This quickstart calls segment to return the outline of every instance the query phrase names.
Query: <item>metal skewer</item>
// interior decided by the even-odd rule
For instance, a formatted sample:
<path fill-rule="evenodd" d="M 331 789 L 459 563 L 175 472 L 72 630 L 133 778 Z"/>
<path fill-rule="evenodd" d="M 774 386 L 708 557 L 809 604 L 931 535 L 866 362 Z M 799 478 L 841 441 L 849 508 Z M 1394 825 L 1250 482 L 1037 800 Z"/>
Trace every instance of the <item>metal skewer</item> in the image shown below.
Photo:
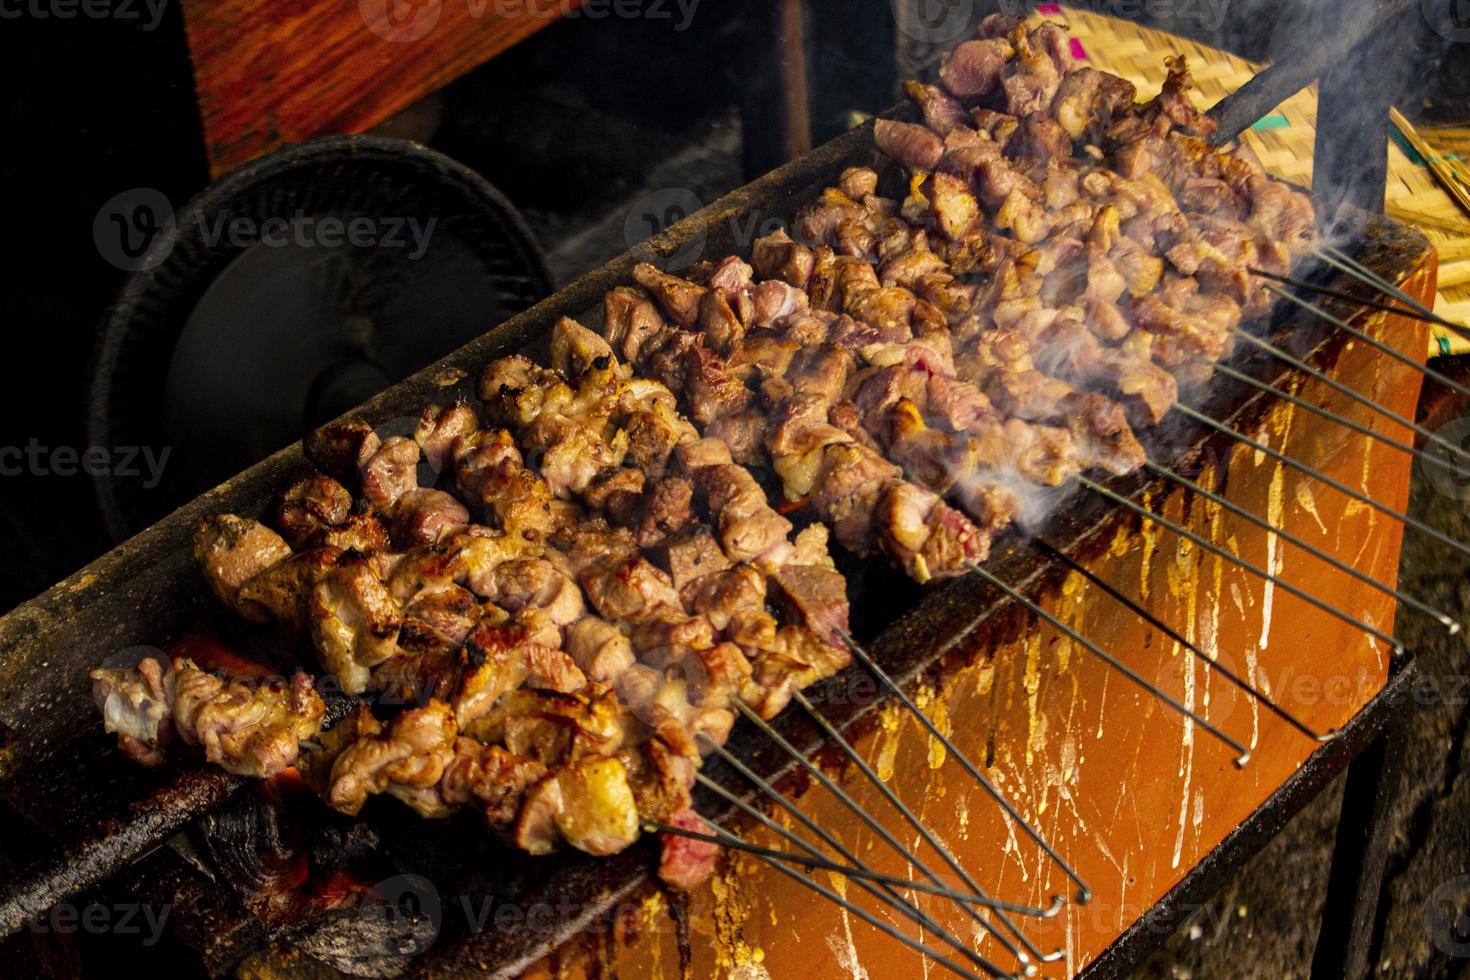
<path fill-rule="evenodd" d="M 1358 433 L 1429 463 L 1458 472 L 1464 469 L 1461 465 L 1428 453 L 1410 443 L 1402 442 L 1388 435 L 1381 433 L 1301 397 L 1273 386 L 1222 364 L 1216 364 L 1213 369 L 1226 376 L 1271 394 Z"/>
<path fill-rule="evenodd" d="M 1337 730 L 1324 734 L 1319 734 L 1229 668 L 1210 656 L 1146 609 L 1054 545 L 1042 538 L 1032 537 L 1032 541 L 1087 578 L 1091 584 L 1096 586 L 1189 652 L 1213 671 L 1224 677 L 1236 687 L 1249 694 L 1272 713 L 1309 738 L 1322 743 L 1332 741 L 1341 733 Z"/>
<path fill-rule="evenodd" d="M 1231 328 L 1234 334 L 1347 396 L 1421 436 L 1428 442 L 1443 446 L 1448 451 L 1456 454 L 1470 461 L 1470 451 L 1458 447 L 1429 430 L 1381 405 L 1321 371 L 1240 327 Z"/>
<path fill-rule="evenodd" d="M 1402 652 L 1402 644 L 1391 636 L 1337 608 L 1247 560 L 1217 545 L 1174 522 L 1079 474 L 1076 478 L 1081 485 L 1187 539 L 1201 547 L 1246 569 L 1321 610 L 1364 632 L 1368 635 L 1388 645 L 1395 655 Z"/>
<path fill-rule="evenodd" d="M 1359 339 L 1393 359 L 1402 363 L 1462 395 L 1470 398 L 1470 388 L 1457 382 L 1440 372 L 1426 365 L 1320 308 L 1278 287 L 1269 284 L 1265 287 L 1341 330 Z"/>
<path fill-rule="evenodd" d="M 892 790 L 853 748 L 836 728 L 811 702 L 801 690 L 793 693 L 793 700 L 803 707 L 828 737 L 843 750 L 859 769 L 932 848 L 940 854 L 955 873 L 976 893 L 984 895 L 984 891 L 973 879 L 953 854 Z M 1062 895 L 1055 895 L 1051 906 L 1046 909 L 1007 906 L 1007 910 L 1046 919 L 1055 916 L 1067 901 Z"/>
<path fill-rule="evenodd" d="M 851 913 L 917 952 L 930 957 L 968 980 L 983 980 L 980 976 L 958 964 L 940 952 L 905 934 L 893 925 L 877 917 L 839 895 L 831 889 L 787 866 L 780 860 L 767 856 L 757 855 L 765 863 L 777 871 L 828 899 L 846 911 Z M 997 968 L 986 972 L 991 978 L 1002 978 L 1010 976 Z M 669 832 L 677 832 L 677 828 L 660 828 Z M 711 823 L 711 827 L 719 831 L 724 830 Z M 854 879 L 860 884 L 867 884 L 861 879 Z M 726 832 L 731 838 L 738 839 Z"/>
<path fill-rule="evenodd" d="M 832 861 L 819 854 L 803 854 L 766 847 L 745 841 L 711 821 L 705 820 L 719 836 L 703 833 L 654 821 L 645 822 L 642 827 L 644 833 L 665 833 L 714 844 L 760 857 L 766 857 L 810 869 L 827 871 L 851 878 L 860 878 L 949 899 L 956 902 L 994 907 L 990 901 L 978 895 L 966 894 L 942 887 Z"/>
<path fill-rule="evenodd" d="M 1064 634 L 1182 715 L 1230 747 L 1237 755 L 1235 762 L 1237 768 L 1244 768 L 1252 756 L 1249 749 L 1199 714 L 1168 694 L 1126 665 L 996 576 L 972 561 L 965 561 L 970 571 L 997 587 Z"/>
<path fill-rule="evenodd" d="M 782 793 L 733 754 L 706 736 L 705 741 L 717 755 L 764 793 L 824 843 L 854 866 L 867 868 L 854 853 L 804 813 Z M 898 893 L 894 887 L 883 884 L 874 886 L 861 879 L 854 879 L 855 883 L 901 914 L 938 935 L 978 967 L 994 976 L 1006 975 L 1004 971 L 981 956 Z M 1022 965 L 1034 967 L 1025 953 L 1017 949 L 1003 936 L 992 929 L 992 934 Z M 698 771 L 695 780 L 729 799 L 733 796 L 727 789 Z M 812 846 L 793 833 L 782 828 L 778 833 L 795 845 L 805 850 Z"/>
<path fill-rule="evenodd" d="M 938 729 L 903 690 L 845 630 L 837 629 L 837 634 L 848 647 L 854 658 L 878 678 L 881 684 L 897 697 L 907 710 L 944 746 L 947 751 L 987 792 L 1023 830 L 1058 866 L 1078 888 L 1077 902 L 1084 905 L 1091 900 L 1092 890 L 1080 876 L 1020 814 L 1010 802 L 952 741 Z"/>
<path fill-rule="evenodd" d="M 1345 301 L 1368 308 L 1430 323 L 1461 329 L 1451 322 L 1435 315 L 1393 304 L 1360 297 L 1350 293 L 1248 266 L 1247 271 L 1251 274 L 1293 287 L 1293 288 Z"/>
<path fill-rule="evenodd" d="M 1358 569 L 1311 545 L 1295 535 L 1274 525 L 1250 511 L 1190 480 L 1173 470 L 1149 461 L 1144 464 L 1150 472 L 1171 480 L 1240 516 L 1251 523 L 1274 534 L 1337 569 L 1408 606 L 1434 618 L 1453 635 L 1460 632 L 1461 624 L 1443 612 L 1397 589 L 1381 582 Z"/>
<path fill-rule="evenodd" d="M 784 751 L 871 829 L 891 848 L 937 885 L 943 881 L 929 866 L 911 852 L 847 793 L 809 760 L 763 718 L 742 702 L 736 702 L 736 706 L 745 717 Z M 1033 956 L 1043 955 L 1011 924 L 1012 930 Z M 988 930 L 994 931 L 973 908 L 965 908 L 971 917 Z M 1026 913 L 1039 917 L 1045 915 L 1045 910 L 1027 908 Z M 857 756 L 844 740 L 843 745 L 850 759 L 856 760 Z M 977 887 L 977 893 L 984 895 Z"/>
<path fill-rule="evenodd" d="M 1430 322 L 1443 326 L 1465 337 L 1470 337 L 1470 329 L 1440 316 L 1427 306 L 1338 249 L 1328 245 L 1321 245 L 1313 254 L 1327 264 L 1368 285 L 1372 286 L 1380 291 L 1419 312 Z"/>
<path fill-rule="evenodd" d="M 1380 512 L 1412 529 L 1429 536 L 1469 556 L 1470 546 L 1419 520 L 1385 505 L 1306 464 L 1240 432 L 1182 403 L 1176 403 L 1174 409 L 1256 450 L 1266 454 L 1353 499 Z"/>
<path fill-rule="evenodd" d="M 702 774 L 696 774 L 700 783 L 780 837 L 789 841 L 806 853 L 821 857 L 822 853 L 810 843 L 775 822 L 763 812 L 725 787 Z M 996 937 L 1021 965 L 1023 975 L 1027 977 L 1033 976 L 1038 972 L 1038 968 L 994 930 L 987 922 L 980 920 L 981 927 Z M 987 897 L 987 906 L 1000 915 L 999 907 L 1010 903 L 1001 903 Z M 908 887 L 912 882 L 908 879 L 899 879 L 899 887 Z M 886 896 L 878 895 L 889 904 L 893 904 Z M 790 809 L 785 802 L 780 801 L 783 808 Z"/>

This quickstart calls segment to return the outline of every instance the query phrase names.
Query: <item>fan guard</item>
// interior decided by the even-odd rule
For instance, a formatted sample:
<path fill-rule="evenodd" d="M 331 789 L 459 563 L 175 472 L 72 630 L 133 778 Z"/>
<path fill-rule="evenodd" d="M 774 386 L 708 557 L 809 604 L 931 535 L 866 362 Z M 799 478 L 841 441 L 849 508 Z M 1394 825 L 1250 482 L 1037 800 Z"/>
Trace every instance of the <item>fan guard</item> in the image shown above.
<path fill-rule="evenodd" d="M 544 298 L 552 290 L 541 249 L 511 204 L 476 172 L 418 143 L 353 135 L 305 142 L 244 165 L 198 195 L 181 213 L 171 242 L 156 243 L 166 254 L 129 278 L 105 323 L 92 363 L 88 423 L 90 446 L 151 448 L 156 459 L 166 446 L 169 455 L 159 477 L 145 468 L 93 475 L 98 507 L 114 541 L 128 537 L 207 489 Z M 373 230 L 348 242 L 340 230 L 365 217 Z M 220 234 L 238 220 L 249 235 Z M 301 229 L 283 233 L 282 219 Z"/>

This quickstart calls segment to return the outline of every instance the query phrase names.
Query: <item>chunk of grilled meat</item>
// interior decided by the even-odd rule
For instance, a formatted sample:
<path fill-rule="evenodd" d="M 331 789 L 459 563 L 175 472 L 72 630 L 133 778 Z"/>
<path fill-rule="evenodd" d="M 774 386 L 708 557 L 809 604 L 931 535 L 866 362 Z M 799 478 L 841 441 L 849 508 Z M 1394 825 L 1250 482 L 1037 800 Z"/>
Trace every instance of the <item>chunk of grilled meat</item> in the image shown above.
<path fill-rule="evenodd" d="M 333 808 L 355 817 L 371 796 L 386 793 L 402 800 L 427 816 L 445 816 L 448 811 L 432 793 L 454 756 L 457 732 L 452 711 L 447 704 L 433 699 L 426 705 L 403 712 L 385 727 L 363 707 L 352 721 L 337 726 L 323 739 L 324 751 L 303 759 L 303 776 Z"/>
<path fill-rule="evenodd" d="M 402 621 L 401 609 L 372 565 L 360 556 L 348 555 L 316 583 L 312 590 L 308 608 L 308 617 L 312 636 L 324 666 L 336 677 L 345 692 L 355 694 L 368 690 L 372 668 L 398 653 L 397 641 Z"/>
<path fill-rule="evenodd" d="M 348 521 L 353 505 L 352 495 L 341 483 L 325 475 L 317 474 L 300 481 L 287 490 L 278 503 L 275 516 L 275 527 L 292 548 L 300 548 L 319 539 L 330 530 L 341 526 Z"/>
<path fill-rule="evenodd" d="M 517 846 L 533 855 L 549 853 L 562 841 L 587 853 L 603 856 L 619 852 L 636 840 L 639 834 L 637 806 L 622 763 L 614 758 L 585 758 L 548 775 L 530 789 L 512 831 L 512 839 Z"/>
<path fill-rule="evenodd" d="M 496 698 L 493 709 L 463 726 L 465 733 L 484 742 L 502 744 L 517 755 L 525 755 L 551 766 L 592 755 L 611 756 L 623 746 L 628 720 L 625 708 L 613 689 L 593 683 L 573 692 L 531 687 L 512 690 Z"/>
<path fill-rule="evenodd" d="M 661 836 L 662 847 L 658 873 L 659 878 L 671 887 L 681 891 L 690 891 L 702 884 L 712 874 L 720 849 L 715 843 L 667 833 Z M 713 828 L 691 809 L 687 807 L 665 819 L 669 825 L 713 837 Z"/>
<path fill-rule="evenodd" d="M 237 775 L 264 779 L 279 774 L 297 761 L 301 742 L 317 736 L 326 710 L 308 675 L 296 674 L 290 681 L 241 678 L 226 680 L 198 668 L 192 661 L 180 658 L 167 665 L 149 656 L 131 668 L 100 668 L 91 672 L 94 697 L 103 713 L 106 731 L 117 733 L 121 750 L 144 765 L 160 765 L 172 741 L 201 749 L 207 761 Z"/>
<path fill-rule="evenodd" d="M 242 617 L 257 622 L 270 622 L 270 612 L 257 602 L 241 598 L 238 591 L 251 578 L 291 556 L 291 550 L 282 537 L 258 521 L 229 514 L 223 514 L 201 520 L 194 533 L 194 554 L 208 585 L 220 602 Z"/>

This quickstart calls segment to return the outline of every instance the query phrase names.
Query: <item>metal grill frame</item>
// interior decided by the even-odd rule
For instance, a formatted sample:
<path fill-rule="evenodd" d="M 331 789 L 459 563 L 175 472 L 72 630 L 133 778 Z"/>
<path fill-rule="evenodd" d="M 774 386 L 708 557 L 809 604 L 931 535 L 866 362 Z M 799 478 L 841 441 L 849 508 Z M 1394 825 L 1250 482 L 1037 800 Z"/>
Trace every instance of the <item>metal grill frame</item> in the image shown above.
<path fill-rule="evenodd" d="M 22 761 L 35 768 L 71 745 L 74 732 L 96 727 L 91 715 L 43 730 L 34 742 L 21 739 L 85 687 L 85 671 L 113 649 L 155 639 L 138 610 L 165 608 L 174 622 L 220 622 L 194 572 L 188 540 L 198 518 L 224 510 L 258 514 L 272 494 L 309 471 L 298 446 L 285 449 L 190 504 L 0 620 L 0 796 L 15 819 L 27 824 L 13 775 Z M 712 255 L 734 251 L 731 228 L 748 226 L 751 213 L 790 217 L 811 193 L 835 179 L 843 168 L 874 158 L 871 125 L 856 129 L 726 197 L 615 260 L 349 414 L 372 422 L 417 412 L 425 401 L 444 400 L 483 363 L 510 352 L 540 349 L 552 322 L 596 308 L 603 292 L 626 281 L 634 264 L 674 253 L 698 238 Z M 0 890 L 0 926 L 8 932 L 33 913 L 108 877 L 238 790 L 243 782 L 218 772 L 198 770 L 157 774 L 116 773 L 116 780 L 136 792 L 117 797 L 115 810 L 88 813 L 80 824 L 64 828 L 42 860 L 19 863 L 0 853 L 0 867 L 10 865 Z M 1415 674 L 1412 656 L 1394 661 L 1387 687 L 1342 729 L 1342 737 L 1316 750 L 1308 763 L 1082 974 L 1100 977 L 1122 975 L 1163 938 L 1155 922 L 1178 923 L 1183 907 L 1210 893 L 1352 761 L 1381 742 Z M 960 636 L 949 630 L 966 588 L 931 591 L 874 644 L 880 655 L 906 652 L 893 670 L 907 680 L 939 661 Z M 1347 903 L 1351 920 L 1361 925 L 1364 902 L 1376 900 L 1375 849 L 1341 847 L 1333 880 L 1359 883 Z M 1397 234 L 1397 245 L 1377 255 L 1380 273 L 1394 280 L 1414 267 L 1428 247 L 1420 235 Z M 593 878 L 633 874 L 614 895 L 637 883 L 635 860 L 601 862 L 587 874 Z M 994 616 L 1003 601 L 965 612 L 966 634 Z M 1368 219 L 1379 243 L 1404 229 L 1381 219 Z M 1325 941 L 1339 929 L 1332 905 L 1322 932 Z M 1291 316 L 1289 322 L 1303 330 L 1322 329 L 1307 316 Z M 1344 838 L 1374 830 L 1345 825 Z M 1356 782 L 1374 782 L 1382 770 L 1373 768 Z M 70 653 L 66 664 L 56 664 L 58 648 Z M 807 730 L 797 745 L 815 745 Z M 790 766 L 768 765 L 766 770 L 777 773 Z"/>

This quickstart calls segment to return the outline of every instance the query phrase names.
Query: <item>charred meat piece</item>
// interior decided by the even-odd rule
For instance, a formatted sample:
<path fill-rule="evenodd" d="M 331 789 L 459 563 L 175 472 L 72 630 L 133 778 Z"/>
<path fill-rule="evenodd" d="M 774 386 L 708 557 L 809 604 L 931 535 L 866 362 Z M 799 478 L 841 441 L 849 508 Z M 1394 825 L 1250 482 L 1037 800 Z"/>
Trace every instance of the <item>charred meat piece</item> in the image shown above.
<path fill-rule="evenodd" d="M 641 468 L 622 467 L 602 472 L 582 493 L 582 502 L 593 511 L 605 514 L 616 523 L 626 524 L 635 522 L 642 507 L 647 480 Z"/>
<path fill-rule="evenodd" d="M 698 322 L 701 301 L 708 290 L 704 287 L 661 271 L 647 263 L 641 263 L 633 268 L 632 277 L 654 298 L 664 315 L 685 329 L 693 328 Z"/>
<path fill-rule="evenodd" d="M 778 629 L 774 643 L 752 656 L 752 681 L 761 693 L 751 706 L 765 719 L 773 718 L 785 708 L 793 694 L 837 673 L 852 661 L 847 647 L 828 644 L 812 632 L 801 627 L 786 626 Z"/>
<path fill-rule="evenodd" d="M 701 615 L 690 615 L 676 608 L 665 608 L 630 628 L 630 638 L 642 662 L 658 668 L 683 660 L 695 651 L 711 648 L 715 642 L 715 630 L 709 619 Z"/>
<path fill-rule="evenodd" d="M 553 326 L 551 342 L 551 361 L 553 370 L 567 378 L 574 378 L 596 367 L 600 370 L 606 370 L 616 360 L 609 342 L 571 318 L 563 317 Z"/>
<path fill-rule="evenodd" d="M 1050 113 L 1073 140 L 1100 143 L 1104 132 L 1110 127 L 1113 117 L 1130 110 L 1136 97 L 1136 89 L 1131 83 L 1115 75 L 1088 67 L 1083 67 L 1064 76 L 1052 103 Z"/>
<path fill-rule="evenodd" d="M 746 468 L 731 463 L 723 465 L 704 467 L 694 471 L 693 480 L 696 495 L 714 519 L 722 549 L 732 562 L 752 561 L 769 571 L 778 568 L 789 555 L 791 547 L 788 538 L 792 528 L 790 522 L 770 507 L 764 491 Z"/>
<path fill-rule="evenodd" d="M 375 555 L 390 552 L 391 544 L 387 530 L 379 519 L 370 513 L 360 511 L 352 513 L 341 526 L 326 529 L 320 540 L 321 546 L 332 547 L 344 551 L 356 551 L 365 555 Z"/>
<path fill-rule="evenodd" d="M 600 617 L 586 616 L 566 627 L 564 646 L 567 653 L 590 681 L 611 685 L 621 673 L 635 662 L 632 646 L 626 633 Z"/>
<path fill-rule="evenodd" d="M 736 565 L 726 570 L 703 576 L 687 584 L 679 593 L 683 607 L 690 612 L 706 618 L 714 630 L 724 632 L 741 612 L 764 611 L 766 600 L 766 577 L 752 565 Z"/>
<path fill-rule="evenodd" d="M 90 672 L 94 696 L 103 714 L 106 731 L 118 733 L 120 748 L 136 761 L 148 765 L 160 764 L 171 741 L 201 748 L 207 761 L 237 775 L 263 779 L 279 774 L 297 761 L 301 741 L 315 738 L 321 728 L 326 708 L 308 675 L 298 673 L 290 680 L 223 679 L 199 669 L 191 660 L 179 659 L 168 665 L 150 656 L 131 668 L 101 668 Z"/>
<path fill-rule="evenodd" d="M 593 756 L 611 756 L 621 748 L 624 739 L 625 709 L 612 689 L 598 685 L 589 685 L 574 693 L 528 687 L 511 691 L 502 696 L 489 713 L 465 725 L 465 732 L 481 741 L 500 744 L 516 754 L 531 757 L 549 766 Z"/>
<path fill-rule="evenodd" d="M 1007 62 L 1015 53 L 1011 43 L 1002 36 L 965 41 L 947 55 L 941 64 L 939 75 L 941 83 L 950 94 L 961 100 L 972 100 L 988 95 L 999 84 Z M 927 119 L 931 113 L 926 109 L 925 114 Z"/>
<path fill-rule="evenodd" d="M 309 598 L 315 585 L 338 564 L 343 553 L 340 548 L 324 545 L 299 552 L 270 566 L 247 580 L 236 593 L 238 603 L 245 607 L 264 609 L 272 620 L 294 632 L 305 629 L 309 623 Z"/>
<path fill-rule="evenodd" d="M 940 137 L 923 126 L 915 124 L 883 119 L 875 121 L 874 135 L 879 147 L 884 153 L 903 164 L 916 170 L 931 171 L 937 167 L 944 154 L 944 145 Z"/>
<path fill-rule="evenodd" d="M 1044 31 L 1047 26 L 1055 29 L 1055 25 L 1044 25 L 1028 35 L 1019 28 L 1008 37 L 1015 49 L 1015 56 L 1004 67 L 1000 84 L 1004 95 L 1005 112 L 1014 117 L 1021 118 L 1033 112 L 1044 112 L 1051 104 L 1060 86 L 1062 71 L 1059 67 L 1055 49 L 1050 42 L 1056 36 Z M 1070 60 L 1064 35 L 1061 39 L 1060 56 Z"/>
<path fill-rule="evenodd" d="M 493 424 L 515 428 L 525 425 L 539 414 L 545 394 L 557 379 L 554 372 L 539 365 L 522 355 L 511 355 L 492 362 L 484 367 L 478 382 L 478 393 L 486 408 L 488 418 Z"/>
<path fill-rule="evenodd" d="M 942 137 L 947 135 L 954 129 L 969 125 L 970 118 L 963 104 L 939 87 L 910 80 L 904 86 L 908 98 L 917 105 L 922 113 L 927 127 Z M 956 73 L 968 66 L 960 66 L 955 69 Z M 984 81 L 977 78 L 976 82 Z"/>
<path fill-rule="evenodd" d="M 465 640 L 466 655 L 470 666 L 459 686 L 454 701 L 455 714 L 461 729 L 490 712 L 504 694 L 526 684 L 550 691 L 567 693 L 579 690 L 587 684 L 586 677 L 572 659 L 558 648 L 539 642 L 539 638 L 525 622 L 512 621 L 501 625 L 482 622 Z"/>
<path fill-rule="evenodd" d="M 445 767 L 437 788 L 439 797 L 447 807 L 471 806 L 482 814 L 491 827 L 503 831 L 509 828 L 518 813 L 526 791 L 547 775 L 545 767 L 532 759 L 516 755 L 499 746 L 487 745 L 469 738 L 456 738 L 454 755 Z"/>
<path fill-rule="evenodd" d="M 530 609 L 541 610 L 555 627 L 566 627 L 583 616 L 585 609 L 581 592 L 574 581 L 547 558 L 526 556 L 507 560 L 499 564 L 491 573 L 483 595 L 496 605 L 514 614 Z"/>
<path fill-rule="evenodd" d="M 655 551 L 656 559 L 669 574 L 675 588 L 681 590 L 689 583 L 699 578 L 729 568 L 731 563 L 708 527 L 701 523 L 664 540 Z"/>
<path fill-rule="evenodd" d="M 670 536 L 679 532 L 693 523 L 692 509 L 695 491 L 693 484 L 685 477 L 671 476 L 660 480 L 650 488 L 643 499 L 638 513 L 630 516 L 634 519 L 623 523 L 632 523 L 636 528 L 636 538 L 641 548 L 653 548 Z"/>
<path fill-rule="evenodd" d="M 890 487 L 901 481 L 901 470 L 871 450 L 851 443 L 829 444 L 823 449 L 809 499 L 815 511 L 832 530 L 838 542 L 856 554 L 869 554 L 877 548 L 879 527 L 878 505 Z"/>
<path fill-rule="evenodd" d="M 600 615 L 611 620 L 635 624 L 655 617 L 661 608 L 679 609 L 678 596 L 668 575 L 641 556 L 634 554 L 626 557 L 614 556 L 597 561 L 580 573 L 580 581 L 589 601 Z"/>
<path fill-rule="evenodd" d="M 257 622 L 270 622 L 270 611 L 259 603 L 241 598 L 238 591 L 247 581 L 291 555 L 291 550 L 281 536 L 257 521 L 228 513 L 201 520 L 194 533 L 194 555 L 211 590 L 223 604 L 242 617 Z"/>
<path fill-rule="evenodd" d="M 488 522 L 511 534 L 532 541 L 540 541 L 550 534 L 555 523 L 551 489 L 545 481 L 526 467 L 510 433 L 502 429 L 481 429 L 457 439 L 453 450 L 458 484 L 462 491 L 478 508 Z"/>
<path fill-rule="evenodd" d="M 275 527 L 292 548 L 300 548 L 319 539 L 330 530 L 347 523 L 353 504 L 351 493 L 338 482 L 327 476 L 318 474 L 297 482 L 283 495 L 276 509 Z"/>
<path fill-rule="evenodd" d="M 238 775 L 263 779 L 280 773 L 297 761 L 301 741 L 313 738 L 320 731 L 326 709 L 308 674 L 296 673 L 290 681 L 272 680 L 260 683 L 244 679 L 228 681 L 202 671 L 186 660 L 175 663 L 174 726 L 182 742 L 202 748 L 208 761 Z"/>
<path fill-rule="evenodd" d="M 453 462 L 452 452 L 455 441 L 479 428 L 479 422 L 474 410 L 462 402 L 458 402 L 446 408 L 433 404 L 426 406 L 422 413 L 414 435 L 414 439 L 434 473 L 442 473 Z"/>
<path fill-rule="evenodd" d="M 404 550 L 437 544 L 469 523 L 470 513 L 460 501 L 446 492 L 434 489 L 415 488 L 402 493 L 383 513 L 393 548 Z"/>
<path fill-rule="evenodd" d="M 164 760 L 166 747 L 178 736 L 172 720 L 176 678 L 172 664 L 150 656 L 142 658 L 134 667 L 98 668 L 90 672 L 94 700 L 103 715 L 105 730 L 118 736 L 119 748 L 137 763 L 148 766 L 161 765 Z"/>
<path fill-rule="evenodd" d="M 618 358 L 627 363 L 641 363 L 645 356 L 647 346 L 661 337 L 666 329 L 664 320 L 650 296 L 640 289 L 623 286 L 604 294 L 604 311 L 603 335 Z"/>
<path fill-rule="evenodd" d="M 833 644 L 842 642 L 838 631 L 846 632 L 849 628 L 849 603 L 847 597 L 845 580 L 834 568 L 817 565 L 801 565 L 789 563 L 776 572 L 770 579 L 777 586 L 781 602 L 789 616 L 827 642 Z"/>
<path fill-rule="evenodd" d="M 815 259 L 810 248 L 792 239 L 784 228 L 758 239 L 753 244 L 752 261 L 755 273 L 761 280 L 778 280 L 799 289 L 806 289 L 810 281 L 815 264 Z"/>
<path fill-rule="evenodd" d="M 370 669 L 398 653 L 397 639 L 402 620 L 399 606 L 369 563 L 361 558 L 348 556 L 313 586 L 308 608 L 311 635 L 324 665 L 337 678 L 344 692 L 355 694 L 365 691 L 370 684 Z"/>
<path fill-rule="evenodd" d="M 312 785 L 333 808 L 356 817 L 369 797 L 387 792 L 412 804 L 437 785 L 452 760 L 457 737 L 453 714 L 447 704 L 432 699 L 426 706 L 405 711 L 385 727 L 363 709 L 352 723 L 339 726 L 324 740 L 329 746 L 320 758 L 308 757 L 304 772 L 308 785 Z M 430 799 L 426 816 L 446 815 L 436 804 L 443 801 Z M 345 742 L 338 752 L 338 742 Z"/>
<path fill-rule="evenodd" d="M 360 419 L 347 422 L 329 425 L 312 431 L 303 439 L 303 450 L 308 460 L 321 472 L 349 488 L 356 486 L 359 474 L 358 467 L 365 445 L 375 450 L 381 442 L 370 424 Z"/>
<path fill-rule="evenodd" d="M 625 746 L 616 756 L 627 771 L 629 784 L 633 792 L 639 815 L 644 819 L 660 821 L 667 820 L 690 806 L 690 793 L 695 777 L 695 768 L 691 760 L 672 751 L 658 739 L 652 737 L 634 746 Z"/>
<path fill-rule="evenodd" d="M 944 503 L 938 495 L 910 483 L 899 482 L 888 491 L 881 500 L 879 518 L 884 531 L 881 541 L 884 551 L 902 566 L 909 575 L 920 583 L 964 573 L 967 569 L 966 562 L 981 562 L 988 556 L 990 540 L 958 512 Z"/>
<path fill-rule="evenodd" d="M 402 651 L 421 653 L 444 650 L 457 650 L 464 642 L 466 637 L 480 620 L 485 610 L 469 590 L 450 582 L 436 588 L 423 590 L 412 597 L 403 607 L 403 617 L 398 643 Z"/>

